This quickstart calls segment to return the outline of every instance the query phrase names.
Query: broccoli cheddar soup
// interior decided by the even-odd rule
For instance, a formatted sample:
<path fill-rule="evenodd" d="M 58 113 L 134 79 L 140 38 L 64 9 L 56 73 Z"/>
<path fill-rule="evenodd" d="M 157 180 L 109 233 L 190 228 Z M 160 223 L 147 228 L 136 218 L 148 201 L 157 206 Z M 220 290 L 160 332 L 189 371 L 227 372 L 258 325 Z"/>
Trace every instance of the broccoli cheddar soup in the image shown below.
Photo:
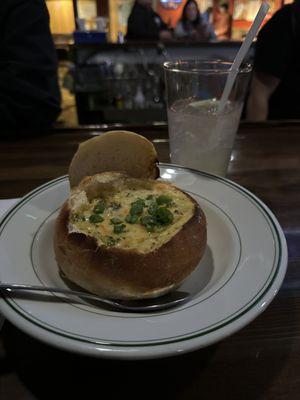
<path fill-rule="evenodd" d="M 157 182 L 152 188 L 130 187 L 124 187 L 119 190 L 89 200 L 84 196 L 77 206 L 71 208 L 69 231 L 83 233 L 96 239 L 98 244 L 104 246 L 112 246 L 124 249 L 133 250 L 144 253 L 157 249 L 174 236 L 193 215 L 195 208 L 194 202 L 184 193 L 171 186 Z"/>

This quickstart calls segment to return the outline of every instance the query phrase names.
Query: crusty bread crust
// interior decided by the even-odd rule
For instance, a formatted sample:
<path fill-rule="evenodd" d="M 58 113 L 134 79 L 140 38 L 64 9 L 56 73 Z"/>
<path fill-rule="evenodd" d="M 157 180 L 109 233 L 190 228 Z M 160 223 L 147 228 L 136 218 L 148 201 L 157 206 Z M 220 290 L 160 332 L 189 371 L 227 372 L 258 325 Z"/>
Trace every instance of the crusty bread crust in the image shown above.
<path fill-rule="evenodd" d="M 106 297 L 124 299 L 135 299 L 155 297 L 163 294 L 177 286 L 196 268 L 205 251 L 207 239 L 205 215 L 195 200 L 186 194 L 195 205 L 194 214 L 171 239 L 156 250 L 143 254 L 131 250 L 127 250 L 114 247 L 98 246 L 96 240 L 81 233 L 69 233 L 68 228 L 70 210 L 67 200 L 63 205 L 55 224 L 54 247 L 57 263 L 68 279 L 91 292 Z"/>
<path fill-rule="evenodd" d="M 131 177 L 156 179 L 159 175 L 159 170 L 157 166 L 158 159 L 155 147 L 149 140 L 133 132 L 119 130 L 107 132 L 81 143 L 71 162 L 69 169 L 69 178 L 71 187 L 78 185 L 84 177 L 107 171 L 116 171 L 126 173 Z"/>

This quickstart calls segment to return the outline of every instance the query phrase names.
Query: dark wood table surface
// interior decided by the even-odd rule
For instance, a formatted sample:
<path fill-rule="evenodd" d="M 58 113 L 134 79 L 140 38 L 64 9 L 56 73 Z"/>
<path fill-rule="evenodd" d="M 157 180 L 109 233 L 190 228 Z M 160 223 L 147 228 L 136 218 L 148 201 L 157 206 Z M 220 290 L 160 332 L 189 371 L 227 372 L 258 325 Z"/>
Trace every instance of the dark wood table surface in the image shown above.
<path fill-rule="evenodd" d="M 266 311 L 239 332 L 210 347 L 175 357 L 143 361 L 114 361 L 81 356 L 56 349 L 46 345 L 25 334 L 6 321 L 2 329 L 0 339 L 0 400 L 16 399 L 105 398 L 114 399 L 118 398 L 211 399 L 265 399 L 276 400 L 300 398 L 300 172 L 300 122 L 270 122 L 262 124 L 242 124 L 236 139 L 228 177 L 255 193 L 269 206 L 283 227 L 289 247 L 289 260 L 287 273 L 281 290 Z M 58 130 L 35 137 L 25 137 L 2 140 L 0 146 L 0 199 L 21 196 L 42 183 L 67 173 L 67 167 L 78 144 L 99 132 L 96 128 Z M 154 141 L 161 161 L 169 161 L 166 127 L 148 127 L 135 130 Z"/>

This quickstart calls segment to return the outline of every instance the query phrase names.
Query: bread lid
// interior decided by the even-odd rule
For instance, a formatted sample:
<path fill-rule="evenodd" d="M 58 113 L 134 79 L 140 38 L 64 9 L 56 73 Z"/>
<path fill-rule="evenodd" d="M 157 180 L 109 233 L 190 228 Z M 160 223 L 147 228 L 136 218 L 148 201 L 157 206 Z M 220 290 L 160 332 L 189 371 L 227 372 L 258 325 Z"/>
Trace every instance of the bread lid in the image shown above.
<path fill-rule="evenodd" d="M 148 140 L 142 136 L 132 132 L 118 130 L 116 131 L 110 131 L 100 135 L 81 143 L 71 162 L 69 169 L 69 178 L 71 187 L 77 186 L 84 177 L 93 175 L 101 172 L 114 171 L 123 172 L 134 178 L 145 178 L 156 179 L 159 175 L 157 155 L 154 145 Z"/>

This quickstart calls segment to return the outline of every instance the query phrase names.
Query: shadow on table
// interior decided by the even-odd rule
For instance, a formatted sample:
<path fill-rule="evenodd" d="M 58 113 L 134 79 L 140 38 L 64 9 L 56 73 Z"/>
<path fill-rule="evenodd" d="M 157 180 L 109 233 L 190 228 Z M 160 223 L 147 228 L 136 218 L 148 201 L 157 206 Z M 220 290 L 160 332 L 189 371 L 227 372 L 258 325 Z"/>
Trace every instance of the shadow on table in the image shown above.
<path fill-rule="evenodd" d="M 272 329 L 275 333 L 278 328 L 273 324 L 267 331 L 268 319 L 272 320 L 272 313 L 276 313 L 281 306 L 281 302 L 275 300 L 275 310 L 263 314 L 246 329 L 216 345 L 187 354 L 170 358 L 142 361 L 119 361 L 91 358 L 60 351 L 37 341 L 18 330 L 7 322 L 4 326 L 2 335 L 7 356 L 6 373 L 16 373 L 23 384 L 38 399 L 75 398 L 103 398 L 107 395 L 109 399 L 121 398 L 138 399 L 204 399 L 224 398 L 250 400 L 268 398 L 263 396 L 264 392 L 272 390 L 276 382 L 280 392 L 280 379 L 276 381 L 291 352 L 292 340 L 286 340 L 286 347 L 272 340 Z M 279 323 L 292 329 L 295 324 L 295 306 L 293 298 L 286 298 L 284 309 L 290 310 Z"/>
<path fill-rule="evenodd" d="M 33 339 L 6 322 L 3 333 L 5 349 L 7 353 L 10 370 L 18 375 L 23 384 L 39 399 L 74 398 L 81 397 L 85 399 L 94 398 L 101 398 L 105 395 L 112 399 L 119 397 L 125 399 L 163 398 L 167 399 L 176 397 L 177 392 L 182 390 L 188 379 L 194 380 L 199 372 L 199 367 L 204 369 L 214 353 L 214 346 L 199 351 L 181 356 L 156 360 L 138 361 L 119 361 L 87 357 L 73 354 L 55 349 Z"/>

